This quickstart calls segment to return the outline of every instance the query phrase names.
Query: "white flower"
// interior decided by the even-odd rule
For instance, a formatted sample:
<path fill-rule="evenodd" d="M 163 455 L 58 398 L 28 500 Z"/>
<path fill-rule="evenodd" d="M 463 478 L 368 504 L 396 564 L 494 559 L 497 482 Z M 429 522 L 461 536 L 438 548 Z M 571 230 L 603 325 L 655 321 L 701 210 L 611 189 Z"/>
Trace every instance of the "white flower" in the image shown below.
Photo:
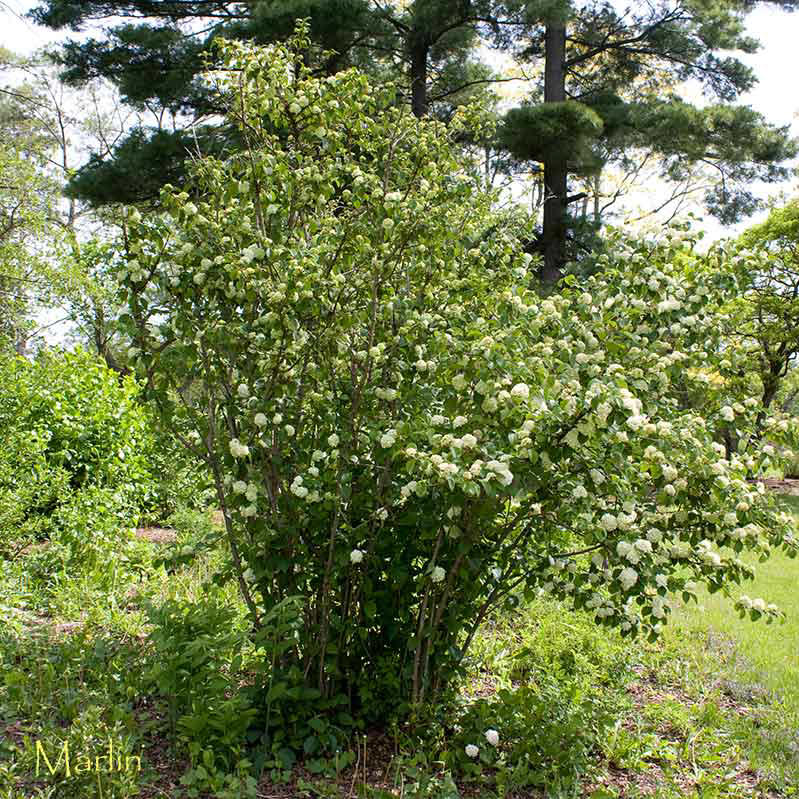
<path fill-rule="evenodd" d="M 662 468 L 663 475 L 664 479 L 670 482 L 674 481 L 678 475 L 678 470 L 673 466 L 668 464 L 664 464 Z"/>
<path fill-rule="evenodd" d="M 660 596 L 655 596 L 652 601 L 652 614 L 656 619 L 661 619 L 665 617 L 665 612 L 666 602 L 664 598 Z"/>
<path fill-rule="evenodd" d="M 729 406 L 725 406 L 720 409 L 720 417 L 726 421 L 734 421 L 735 417 L 735 412 L 733 408 Z"/>
<path fill-rule="evenodd" d="M 499 742 L 499 734 L 496 730 L 492 729 L 488 729 L 485 733 L 485 737 L 487 742 L 492 746 L 496 747 Z"/>
<path fill-rule="evenodd" d="M 460 415 L 455 417 L 453 421 L 453 427 L 458 428 L 464 426 L 468 420 L 465 416 Z"/>
<path fill-rule="evenodd" d="M 292 425 L 288 424 L 284 427 L 285 433 L 286 431 L 287 436 L 292 437 L 293 437 L 295 433 L 295 429 Z"/>
<path fill-rule="evenodd" d="M 467 449 L 472 448 L 477 445 L 477 440 L 475 436 L 471 434 L 466 434 L 462 437 L 461 441 L 463 448 Z"/>
<path fill-rule="evenodd" d="M 282 415 L 278 413 L 276 413 L 273 417 L 273 422 L 276 426 L 282 422 Z"/>
<path fill-rule="evenodd" d="M 765 601 L 761 598 L 757 598 L 752 601 L 752 608 L 762 613 L 766 611 L 767 607 Z"/>
<path fill-rule="evenodd" d="M 233 483 L 232 488 L 235 494 L 244 494 L 247 489 L 247 482 L 240 480 L 238 480 Z"/>
<path fill-rule="evenodd" d="M 242 383 L 237 387 L 237 393 L 240 398 L 245 399 L 250 396 L 249 388 L 246 384 Z"/>
<path fill-rule="evenodd" d="M 359 549 L 356 548 L 351 551 L 350 556 L 350 561 L 354 564 L 358 564 L 362 562 L 363 558 L 363 552 Z"/>
<path fill-rule="evenodd" d="M 617 528 L 618 524 L 616 517 L 610 513 L 606 513 L 601 517 L 600 522 L 600 526 L 605 530 L 609 532 L 614 530 Z"/>
<path fill-rule="evenodd" d="M 487 412 L 491 413 L 497 410 L 498 406 L 497 398 L 492 397 L 486 397 L 482 404 L 482 409 Z"/>
<path fill-rule="evenodd" d="M 251 503 L 255 502 L 258 496 L 258 491 L 256 485 L 251 483 L 251 484 L 247 486 L 245 494 L 246 499 Z"/>
<path fill-rule="evenodd" d="M 519 383 L 514 385 L 510 392 L 511 396 L 517 399 L 528 400 L 530 391 L 528 385 L 524 383 Z"/>
<path fill-rule="evenodd" d="M 588 497 L 588 493 L 585 487 L 581 483 L 574 488 L 572 492 L 572 496 L 576 499 L 583 499 Z"/>
<path fill-rule="evenodd" d="M 241 510 L 241 515 L 248 518 L 257 515 L 257 509 L 256 505 L 252 504 L 246 507 Z"/>
<path fill-rule="evenodd" d="M 641 415 L 634 415 L 627 418 L 626 423 L 629 428 L 634 431 L 640 430 L 646 423 L 648 417 Z"/>
<path fill-rule="evenodd" d="M 600 485 L 605 481 L 605 477 L 599 470 L 595 469 L 591 469 L 589 473 L 592 480 L 595 484 Z"/>
<path fill-rule="evenodd" d="M 634 545 L 637 550 L 645 554 L 652 554 L 652 545 L 650 541 L 645 539 L 637 539 Z"/>
<path fill-rule="evenodd" d="M 634 569 L 627 567 L 620 573 L 619 578 L 622 587 L 625 591 L 630 589 L 638 580 L 638 574 Z"/>
<path fill-rule="evenodd" d="M 444 426 L 447 422 L 447 418 L 441 415 L 436 414 L 431 417 L 431 424 L 434 426 Z"/>
<path fill-rule="evenodd" d="M 668 583 L 666 575 L 662 574 L 657 574 L 655 578 L 655 582 L 658 587 L 666 588 Z"/>
<path fill-rule="evenodd" d="M 268 422 L 267 416 L 263 413 L 257 413 L 254 418 L 254 422 L 257 426 L 262 427 L 266 426 Z"/>
<path fill-rule="evenodd" d="M 443 581 L 446 575 L 445 571 L 442 567 L 438 566 L 433 569 L 431 574 L 431 578 L 432 582 L 437 583 Z"/>
<path fill-rule="evenodd" d="M 340 440 L 338 434 L 331 434 L 327 440 L 329 446 L 333 448 L 337 447 Z"/>
<path fill-rule="evenodd" d="M 452 385 L 457 391 L 461 391 L 465 389 L 467 385 L 466 377 L 462 374 L 459 374 L 452 378 Z"/>
<path fill-rule="evenodd" d="M 472 744 L 468 744 L 465 748 L 466 755 L 470 758 L 476 758 L 479 753 L 479 749 L 476 745 Z"/>
<path fill-rule="evenodd" d="M 229 446 L 231 454 L 234 458 L 243 458 L 249 456 L 249 447 L 240 443 L 238 439 L 231 439 Z"/>
<path fill-rule="evenodd" d="M 382 435 L 380 441 L 381 447 L 386 448 L 393 446 L 396 440 L 396 430 L 390 428 L 387 432 Z"/>

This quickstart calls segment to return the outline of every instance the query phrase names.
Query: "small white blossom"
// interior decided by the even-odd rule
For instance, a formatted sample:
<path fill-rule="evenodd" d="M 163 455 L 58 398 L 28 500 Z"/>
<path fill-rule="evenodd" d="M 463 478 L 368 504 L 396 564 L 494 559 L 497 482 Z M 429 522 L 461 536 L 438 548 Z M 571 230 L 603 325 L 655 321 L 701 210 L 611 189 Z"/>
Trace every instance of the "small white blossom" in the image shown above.
<path fill-rule="evenodd" d="M 468 757 L 473 759 L 477 757 L 479 753 L 479 749 L 476 745 L 472 744 L 468 744 L 465 748 L 465 752 Z"/>
<path fill-rule="evenodd" d="M 524 383 L 519 383 L 514 385 L 510 393 L 513 398 L 517 399 L 528 400 L 530 391 L 528 385 Z"/>
<path fill-rule="evenodd" d="M 351 551 L 350 556 L 350 561 L 354 564 L 358 564 L 362 562 L 363 558 L 363 552 L 359 549 L 356 548 Z"/>
<path fill-rule="evenodd" d="M 431 579 L 433 583 L 438 583 L 444 580 L 446 575 L 445 571 L 441 566 L 436 566 L 433 570 L 431 574 Z"/>
<path fill-rule="evenodd" d="M 499 742 L 499 734 L 496 730 L 492 729 L 488 729 L 485 733 L 485 737 L 487 742 L 492 746 L 496 747 Z"/>
<path fill-rule="evenodd" d="M 238 439 L 231 439 L 229 446 L 231 454 L 234 458 L 243 458 L 249 456 L 249 447 L 240 443 Z"/>
<path fill-rule="evenodd" d="M 615 530 L 618 526 L 618 522 L 615 516 L 609 513 L 606 513 L 601 517 L 600 522 L 600 526 L 605 530 L 609 532 Z"/>
<path fill-rule="evenodd" d="M 638 574 L 634 569 L 627 567 L 620 573 L 619 578 L 622 588 L 626 591 L 630 589 L 638 581 Z"/>

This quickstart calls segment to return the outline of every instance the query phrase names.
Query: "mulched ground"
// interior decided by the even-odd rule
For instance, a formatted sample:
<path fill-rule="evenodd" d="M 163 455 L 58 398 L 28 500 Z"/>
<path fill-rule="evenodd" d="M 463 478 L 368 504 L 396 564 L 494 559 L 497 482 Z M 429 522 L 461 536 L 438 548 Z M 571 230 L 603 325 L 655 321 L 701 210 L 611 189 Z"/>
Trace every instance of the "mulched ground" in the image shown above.
<path fill-rule="evenodd" d="M 786 478 L 782 479 L 776 478 L 767 478 L 762 480 L 766 487 L 779 493 L 783 493 L 791 495 L 799 496 L 799 479 L 795 478 Z"/>
<path fill-rule="evenodd" d="M 165 528 L 153 527 L 137 528 L 134 533 L 137 538 L 158 544 L 171 543 L 175 541 L 177 536 L 175 530 Z"/>

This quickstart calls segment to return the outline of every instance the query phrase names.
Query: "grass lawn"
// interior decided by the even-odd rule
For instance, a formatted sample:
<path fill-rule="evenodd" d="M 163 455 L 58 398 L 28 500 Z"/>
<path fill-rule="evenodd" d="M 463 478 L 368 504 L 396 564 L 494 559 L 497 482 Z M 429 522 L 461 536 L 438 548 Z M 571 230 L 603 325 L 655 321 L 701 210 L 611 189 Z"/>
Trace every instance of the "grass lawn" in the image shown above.
<path fill-rule="evenodd" d="M 766 563 L 759 563 L 754 559 L 750 560 L 756 571 L 756 579 L 736 589 L 738 593 L 761 598 L 778 605 L 786 615 L 784 622 L 768 625 L 761 621 L 754 623 L 747 619 L 741 619 L 732 607 L 731 601 L 720 594 L 700 596 L 699 605 L 692 605 L 680 613 L 679 628 L 720 634 L 735 643 L 742 679 L 761 683 L 781 696 L 788 707 L 799 714 L 799 558 L 791 559 L 781 552 L 775 552 Z M 799 496 L 785 496 L 784 501 L 799 517 Z"/>

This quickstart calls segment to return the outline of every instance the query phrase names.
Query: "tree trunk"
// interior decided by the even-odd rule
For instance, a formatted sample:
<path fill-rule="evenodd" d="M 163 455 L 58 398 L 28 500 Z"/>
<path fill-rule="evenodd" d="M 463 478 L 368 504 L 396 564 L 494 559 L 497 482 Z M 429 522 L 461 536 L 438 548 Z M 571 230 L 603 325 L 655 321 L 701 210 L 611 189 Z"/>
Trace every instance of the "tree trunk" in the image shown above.
<path fill-rule="evenodd" d="M 600 214 L 601 214 L 600 205 L 601 177 L 601 171 L 598 171 L 594 177 L 594 184 L 593 188 L 594 192 L 593 197 L 593 222 L 598 229 L 601 223 Z"/>
<path fill-rule="evenodd" d="M 418 118 L 426 116 L 428 112 L 428 97 L 427 93 L 428 47 L 427 42 L 423 40 L 412 44 L 411 50 L 411 69 L 410 73 L 411 95 L 411 105 L 413 114 Z"/>
<path fill-rule="evenodd" d="M 565 155 L 550 156 L 544 163 L 545 200 L 542 241 L 544 258 L 541 278 L 543 285 L 552 286 L 562 277 L 562 271 L 566 258 L 567 214 L 567 159 Z M 545 37 L 545 75 L 544 102 L 565 102 L 565 69 L 566 23 L 556 22 L 547 25 Z"/>

